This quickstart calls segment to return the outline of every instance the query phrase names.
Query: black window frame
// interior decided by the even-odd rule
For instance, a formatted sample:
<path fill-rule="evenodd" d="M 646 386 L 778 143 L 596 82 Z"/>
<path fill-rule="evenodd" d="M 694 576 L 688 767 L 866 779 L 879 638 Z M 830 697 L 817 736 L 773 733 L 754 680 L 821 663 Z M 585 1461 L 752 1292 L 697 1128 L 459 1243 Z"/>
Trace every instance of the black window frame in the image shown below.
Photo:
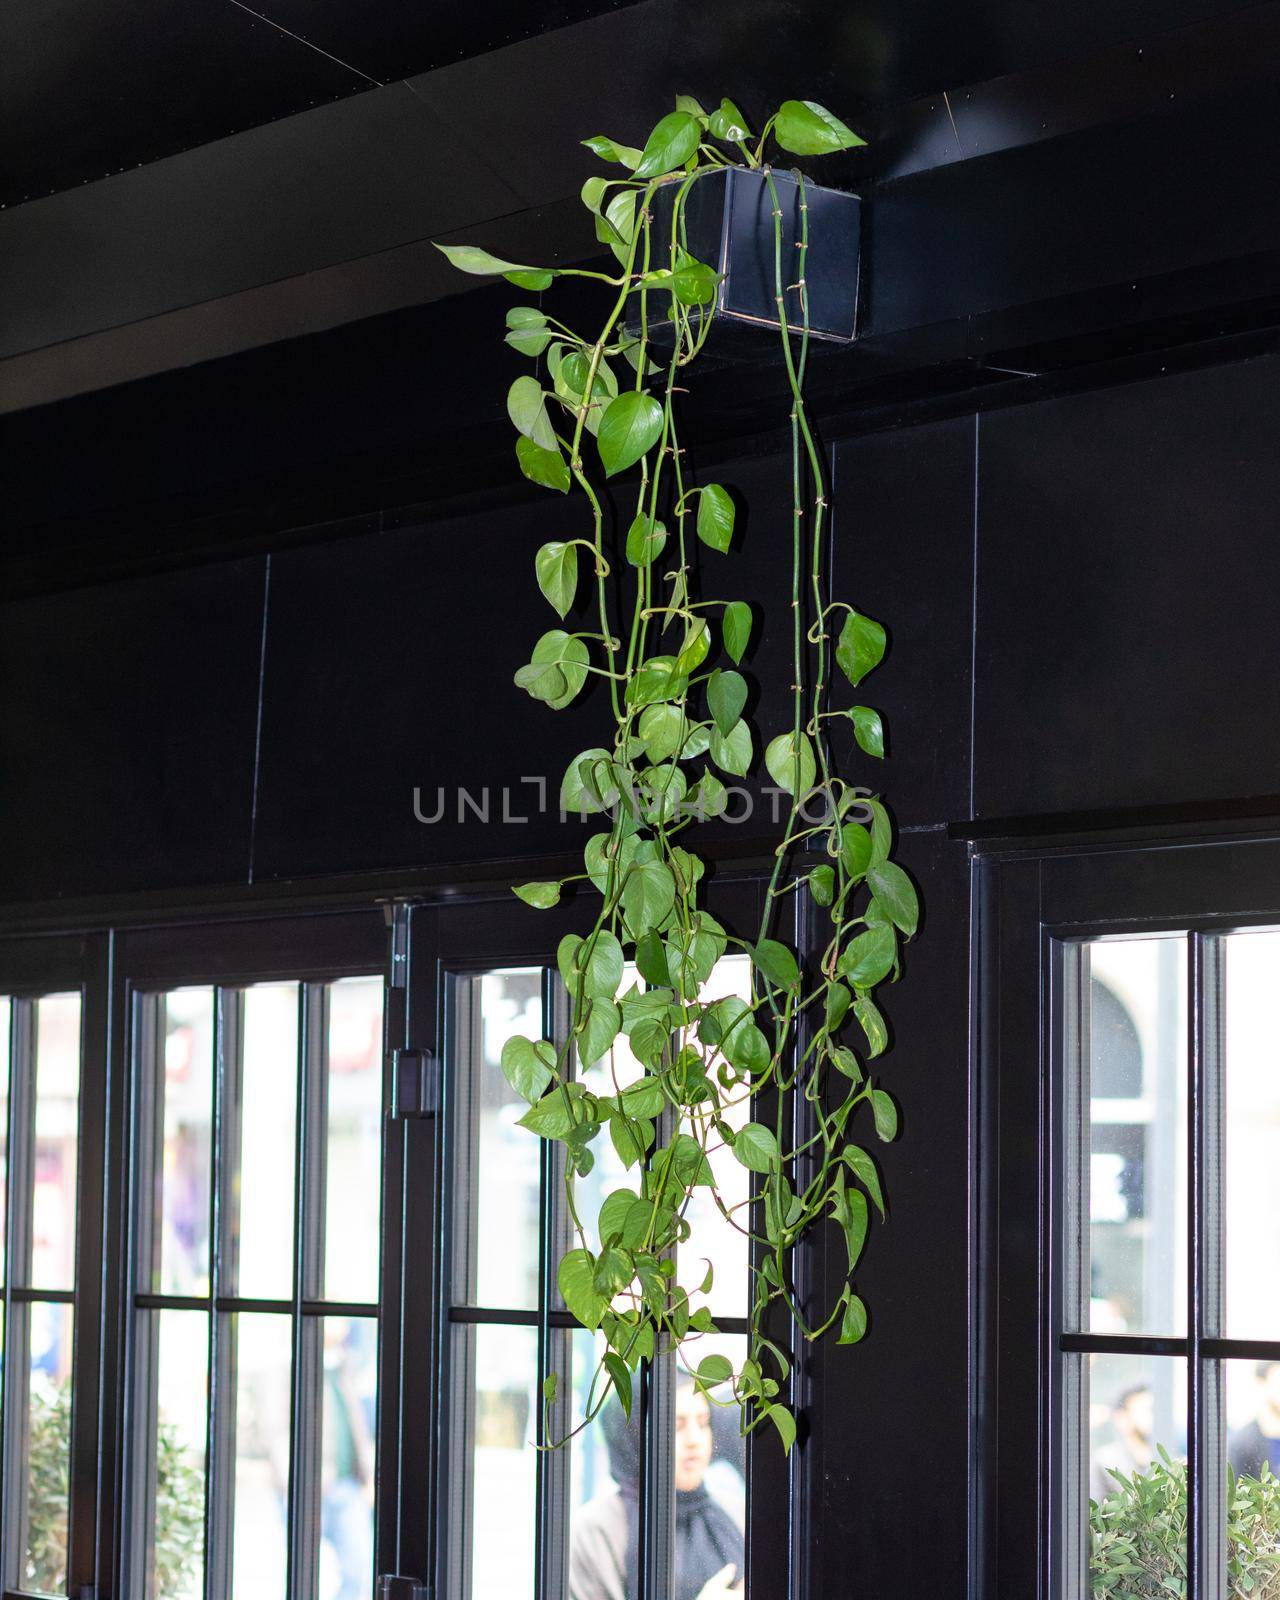
<path fill-rule="evenodd" d="M 973 1593 L 1067 1600 L 1064 1519 L 1063 1358 L 1097 1351 L 1188 1359 L 1189 1600 L 1222 1600 L 1221 1494 L 1206 1488 L 1223 1477 L 1222 1428 L 1211 1383 L 1218 1362 L 1280 1357 L 1280 1340 L 1221 1337 L 1218 1194 L 1215 1187 L 1221 1140 L 1221 1021 L 1214 1004 L 1218 938 L 1237 930 L 1280 925 L 1280 839 L 1168 840 L 984 855 L 975 861 L 975 1027 L 971 1393 L 973 1484 L 971 1495 Z M 1188 985 L 1188 1245 L 1187 1332 L 1177 1337 L 1064 1332 L 1062 1231 L 1069 1155 L 1063 1145 L 1068 1064 L 1061 1047 L 1069 1008 L 1087 1003 L 1072 989 L 1071 949 L 1102 937 L 1185 933 Z"/>
<path fill-rule="evenodd" d="M 70 1439 L 67 1574 L 68 1594 L 94 1584 L 99 1528 L 97 1496 L 82 1487 L 95 1484 L 98 1468 L 98 1409 L 100 1404 L 103 1219 L 101 1197 L 104 1174 L 102 1143 L 96 1136 L 105 1115 L 107 1027 L 105 989 L 110 943 L 102 934 L 0 937 L 0 993 L 20 1003 L 55 994 L 77 993 L 82 1005 L 77 1141 L 75 1283 L 71 1291 L 38 1290 L 13 1283 L 12 1262 L 7 1260 L 0 1309 L 4 1319 L 3 1374 L 0 1389 L 0 1539 L 6 1568 L 18 1555 L 11 1538 L 21 1521 L 13 1502 L 14 1478 L 24 1481 L 21 1465 L 15 1473 L 13 1423 L 10 1417 L 11 1307 L 16 1303 L 65 1303 L 74 1307 Z M 10 1051 L 9 1115 L 15 1106 L 33 1108 L 35 1081 L 13 1088 L 15 1075 L 31 1058 L 29 1050 Z M 16 1188 L 30 1176 L 9 1149 L 6 1162 L 6 1228 L 12 1232 Z M 7 1570 L 0 1573 L 3 1600 L 26 1600 L 28 1591 L 7 1585 Z M 11 1039 L 23 1028 L 16 1016 L 11 1019 Z"/>
<path fill-rule="evenodd" d="M 543 1014 L 556 1026 L 564 1027 L 566 1004 L 554 966 L 558 942 L 567 932 L 587 933 L 594 922 L 590 905 L 569 902 L 546 912 L 513 907 L 509 890 L 410 908 L 406 1042 L 410 1048 L 431 1050 L 441 1067 L 441 1114 L 424 1129 L 422 1159 L 434 1163 L 436 1181 L 432 1245 L 431 1375 L 405 1368 L 405 1383 L 423 1397 L 440 1397 L 431 1410 L 433 1448 L 428 1518 L 405 1543 L 414 1563 L 402 1569 L 424 1575 L 441 1600 L 455 1600 L 448 1587 L 449 1507 L 441 1480 L 450 1454 L 447 1371 L 448 1332 L 456 1311 L 450 1302 L 448 1265 L 452 1219 L 449 1198 L 450 1053 L 449 979 L 501 967 L 542 966 L 548 970 Z M 748 1592 L 797 1598 L 809 1593 L 808 1525 L 820 1488 L 820 1461 L 815 1448 L 783 1455 L 774 1438 L 752 1435 L 747 1442 L 747 1509 L 745 1551 Z M 764 880 L 753 872 L 721 872 L 709 887 L 707 905 L 728 928 L 754 939 L 763 902 Z M 641 1600 L 665 1600 L 665 1554 L 652 1540 L 663 1535 L 649 1518 L 641 1563 Z M 802 1407 L 809 1403 L 814 1367 L 807 1347 L 797 1350 L 788 1399 Z M 787 936 L 805 949 L 812 940 L 812 909 L 803 895 L 795 895 Z M 571 1315 L 549 1309 L 547 1275 L 556 1265 L 544 1248 L 542 1308 L 537 1315 L 544 1331 L 577 1326 Z M 664 1463 L 646 1451 L 645 1480 L 649 1497 L 662 1493 Z M 419 1328 L 426 1308 L 405 1297 L 405 1323 Z M 546 1585 L 553 1574 L 545 1561 L 539 1566 L 539 1600 L 552 1600 Z M 465 1308 L 455 1320 L 478 1321 L 475 1308 Z M 719 1319 L 728 1332 L 747 1323 Z M 794 1345 L 786 1329 L 778 1328 L 780 1342 Z M 648 1387 L 642 1385 L 641 1404 L 649 1405 Z M 540 1547 L 547 1540 L 546 1528 L 539 1526 Z"/>
<path fill-rule="evenodd" d="M 385 1284 L 375 1306 L 312 1300 L 302 1292 L 308 1259 L 319 1235 L 307 1163 L 315 1158 L 324 1104 L 316 1079 L 324 1048 L 326 985 L 347 976 L 382 975 L 386 995 L 387 927 L 380 909 L 353 912 L 217 921 L 127 931 L 116 939 L 114 1004 L 125 1034 L 120 1055 L 120 1090 L 126 1098 L 108 1164 L 117 1181 L 118 1245 L 112 1269 L 118 1311 L 116 1392 L 123 1402 L 116 1442 L 118 1496 L 114 1505 L 114 1593 L 142 1596 L 142 1577 L 132 1571 L 137 1535 L 137 1463 L 147 1455 L 139 1433 L 149 1422 L 149 1408 L 135 1392 L 143 1355 L 138 1346 L 139 1311 L 205 1310 L 210 1327 L 205 1536 L 206 1596 L 222 1595 L 230 1580 L 229 1482 L 216 1456 L 234 1446 L 225 1433 L 230 1417 L 217 1411 L 219 1383 L 227 1374 L 218 1332 L 221 1317 L 239 1312 L 289 1315 L 291 1331 L 290 1476 L 287 1525 L 289 1593 L 315 1593 L 315 1571 L 309 1571 L 318 1503 L 311 1472 L 320 1422 L 298 1403 L 314 1365 L 317 1318 L 346 1313 L 379 1321 L 379 1416 L 385 1322 L 390 1321 Z M 221 1293 L 222 1254 L 229 1243 L 227 1213 L 218 1206 L 228 1147 L 226 1074 L 242 1016 L 244 988 L 274 981 L 299 985 L 299 1053 L 293 1285 L 289 1301 L 261 1301 Z M 216 1002 L 209 1294 L 201 1298 L 152 1292 L 142 1286 L 142 1257 L 149 1252 L 153 1152 L 144 1147 L 149 1120 L 142 1111 L 155 1065 L 160 996 L 173 989 L 211 986 Z M 383 1208 L 389 1093 L 384 1016 L 382 1051 Z M 384 1431 L 379 1420 L 377 1444 L 380 1459 Z"/>

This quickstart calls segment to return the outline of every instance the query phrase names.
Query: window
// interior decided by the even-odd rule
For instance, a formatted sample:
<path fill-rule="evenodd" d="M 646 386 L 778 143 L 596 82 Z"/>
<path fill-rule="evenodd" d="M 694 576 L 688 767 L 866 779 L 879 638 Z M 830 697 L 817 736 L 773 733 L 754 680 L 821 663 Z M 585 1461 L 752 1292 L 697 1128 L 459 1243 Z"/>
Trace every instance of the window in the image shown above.
<path fill-rule="evenodd" d="M 449 1140 L 446 1191 L 451 1205 L 444 1313 L 444 1389 L 449 1405 L 444 1524 L 445 1593 L 453 1600 L 612 1600 L 616 1596 L 695 1594 L 719 1572 L 736 1582 L 743 1573 L 746 1461 L 735 1408 L 712 1408 L 681 1380 L 678 1361 L 670 1354 L 647 1364 L 630 1427 L 614 1401 L 563 1450 L 541 1448 L 581 1425 L 599 1358 L 598 1340 L 564 1309 L 554 1282 L 555 1266 L 572 1233 L 564 1202 L 559 1147 L 537 1140 L 515 1124 L 526 1105 L 512 1093 L 499 1067 L 502 1046 L 512 1034 L 564 1038 L 567 1002 L 553 962 L 486 965 L 450 973 L 446 998 Z M 721 1333 L 698 1340 L 692 1363 L 717 1350 L 741 1360 L 748 1300 L 747 1238 L 710 1207 L 689 1217 L 693 1231 L 677 1262 L 678 1279 L 695 1289 L 713 1267 L 710 1305 Z M 576 1190 L 587 1241 L 597 1238 L 599 1209 L 608 1195 L 637 1181 L 607 1138 L 594 1143 L 595 1165 Z M 605 1093 L 610 1078 L 620 1087 L 643 1071 L 620 1040 L 610 1057 L 581 1071 Z M 750 981 L 745 957 L 725 957 L 708 980 L 708 996 L 738 992 Z M 730 1159 L 717 1174 L 728 1193 L 747 1197 L 748 1173 Z M 562 1378 L 558 1398 L 545 1417 L 539 1380 L 552 1370 Z M 640 980 L 628 970 L 621 991 Z"/>
<path fill-rule="evenodd" d="M 136 997 L 136 1108 L 130 1592 L 155 1600 L 270 1594 L 368 1596 L 372 1588 L 379 1249 L 378 1205 L 382 1093 L 382 981 L 356 976 L 329 983 L 287 982 L 177 988 Z"/>
<path fill-rule="evenodd" d="M 1192 933 L 1076 942 L 1062 947 L 1065 1195 L 1062 1270 L 1063 1521 L 1066 1593 L 1108 1594 L 1134 1563 L 1163 1583 L 1195 1573 L 1194 1593 L 1205 1596 L 1262 1594 L 1280 1571 L 1280 1077 L 1277 1040 L 1280 931 L 1257 928 L 1221 934 Z M 1111 1095 L 1118 1038 L 1139 1066 L 1133 1094 Z"/>
<path fill-rule="evenodd" d="M 1261 842 L 998 860 L 981 867 L 979 1158 L 975 1164 L 974 1575 L 983 1592 L 1025 1594 L 1043 1600 L 1141 1600 L 1173 1593 L 1191 1600 L 1262 1600 L 1280 1581 L 1280 992 L 1280 850 Z"/>
<path fill-rule="evenodd" d="M 0 1529 L 4 1589 L 47 1595 L 67 1594 L 73 1409 L 76 1403 L 77 1179 L 80 1149 L 81 995 L 74 992 L 0 998 L 0 1288 L 3 1310 L 0 1353 L 4 1374 L 0 1474 L 3 1489 L 3 1522 Z"/>

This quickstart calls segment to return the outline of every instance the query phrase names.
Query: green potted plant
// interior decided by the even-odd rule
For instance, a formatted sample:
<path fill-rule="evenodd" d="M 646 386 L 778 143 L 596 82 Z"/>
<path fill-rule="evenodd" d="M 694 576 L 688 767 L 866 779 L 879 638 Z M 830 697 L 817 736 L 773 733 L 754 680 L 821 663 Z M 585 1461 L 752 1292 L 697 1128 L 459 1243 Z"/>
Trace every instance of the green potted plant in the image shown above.
<path fill-rule="evenodd" d="M 718 1404 L 731 1392 L 748 1431 L 769 1420 L 790 1449 L 797 1419 L 784 1400 L 791 1356 L 769 1333 L 779 1306 L 803 1338 L 835 1329 L 842 1344 L 863 1338 L 868 1312 L 853 1283 L 873 1208 L 884 1211 L 879 1172 L 865 1139 L 896 1137 L 898 1109 L 871 1066 L 890 1042 L 876 992 L 894 978 L 920 918 L 916 887 L 893 858 L 894 831 L 885 805 L 838 774 L 831 731 L 842 727 L 868 757 L 884 756 L 884 726 L 874 707 L 836 702 L 832 680 L 855 690 L 883 660 L 885 627 L 827 590 L 827 474 L 803 395 L 812 325 L 809 182 L 797 171 L 784 180 L 766 159 L 770 141 L 803 158 L 847 149 L 863 141 L 816 103 L 787 100 L 755 136 L 732 101 L 711 112 L 683 95 L 638 149 L 601 134 L 584 141 L 609 170 L 585 183 L 581 198 L 618 269 L 513 264 L 472 246 L 440 246 L 460 271 L 504 279 L 533 296 L 565 277 L 598 285 L 606 308 L 598 326 L 583 334 L 538 300 L 507 309 L 507 344 L 536 363 L 507 393 L 519 470 L 536 485 L 579 500 L 564 535 L 533 554 L 537 588 L 563 624 L 543 632 L 514 682 L 549 709 L 569 706 L 593 676 L 604 685 L 611 716 L 599 742 L 572 759 L 561 787 L 562 808 L 598 818 L 578 874 L 515 889 L 530 906 L 552 907 L 566 889 L 597 896 L 593 927 L 561 941 L 557 960 L 573 1006 L 567 1040 L 511 1039 L 501 1057 L 506 1078 L 529 1103 L 522 1125 L 561 1147 L 576 1240 L 558 1266 L 566 1306 L 606 1342 L 586 1421 L 613 1391 L 629 1413 L 636 1368 L 662 1344 L 688 1352 L 714 1325 L 704 1300 L 677 1285 L 672 1254 L 690 1235 L 685 1213 L 696 1190 L 709 1187 L 724 1216 L 751 1238 L 755 1255 L 747 1357 L 735 1367 L 719 1353 L 689 1362 L 696 1383 Z M 741 171 L 769 198 L 750 248 L 764 251 L 790 440 L 791 588 L 777 603 L 792 641 L 785 726 L 760 749 L 746 714 L 754 605 L 722 590 L 719 564 L 735 545 L 736 499 L 725 485 L 691 478 L 680 433 L 679 403 L 713 328 L 729 263 L 702 259 L 691 246 L 690 195 Z M 726 930 L 703 904 L 704 863 L 690 846 L 697 823 L 724 810 L 726 783 L 762 765 L 788 803 L 759 928 Z M 805 1315 L 792 1288 L 793 1251 L 818 1227 L 835 1227 L 848 1253 L 844 1285 L 819 1315 Z M 609 1139 L 634 1178 L 603 1200 L 595 1248 L 575 1202 L 575 1179 L 590 1170 L 599 1138 Z M 586 1088 L 575 1068 L 604 1060 L 622 1036 L 644 1069 L 641 1079 L 603 1095 Z M 801 954 L 779 934 L 792 895 L 806 893 L 828 920 L 822 949 Z M 749 999 L 703 1001 L 705 979 L 726 950 L 746 951 L 752 967 Z M 726 1147 L 754 1179 L 751 1201 L 735 1209 L 719 1193 L 708 1157 Z M 627 960 L 643 979 L 620 992 Z M 556 1395 L 555 1373 L 543 1380 L 548 1405 Z M 568 622 L 582 598 L 590 620 Z M 809 1131 L 793 1138 L 799 1107 Z"/>

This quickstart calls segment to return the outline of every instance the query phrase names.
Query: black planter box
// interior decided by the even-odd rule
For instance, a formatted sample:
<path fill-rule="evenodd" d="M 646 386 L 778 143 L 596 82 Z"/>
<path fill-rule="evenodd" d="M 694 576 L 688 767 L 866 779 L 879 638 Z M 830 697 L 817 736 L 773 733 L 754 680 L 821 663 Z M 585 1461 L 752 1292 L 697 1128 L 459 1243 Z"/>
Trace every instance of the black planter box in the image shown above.
<path fill-rule="evenodd" d="M 761 356 L 778 349 L 773 203 L 766 177 L 760 170 L 734 167 L 701 175 L 689 188 L 685 201 L 685 245 L 692 256 L 713 266 L 721 277 L 715 304 L 692 312 L 714 317 L 706 348 L 730 355 Z M 806 178 L 803 191 L 808 205 L 808 243 L 805 272 L 811 337 L 850 344 L 856 336 L 860 245 L 861 201 L 856 195 L 817 186 Z M 782 268 L 788 324 L 797 330 L 804 322 L 796 283 L 800 235 L 800 186 L 792 174 L 774 169 L 773 177 L 782 214 Z M 658 188 L 652 201 L 653 263 L 666 262 L 677 176 Z M 649 335 L 655 342 L 670 341 L 670 323 L 655 313 L 660 302 L 650 295 Z M 639 332 L 638 308 L 634 303 L 627 331 Z"/>

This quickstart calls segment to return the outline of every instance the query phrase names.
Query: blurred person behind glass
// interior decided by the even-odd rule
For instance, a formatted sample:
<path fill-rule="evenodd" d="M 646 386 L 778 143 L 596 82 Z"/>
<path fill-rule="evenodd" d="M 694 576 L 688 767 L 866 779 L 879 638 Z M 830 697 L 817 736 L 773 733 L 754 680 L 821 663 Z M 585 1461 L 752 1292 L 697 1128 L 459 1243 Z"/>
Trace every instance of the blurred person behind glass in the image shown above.
<path fill-rule="evenodd" d="M 1141 1382 L 1126 1389 L 1116 1398 L 1110 1418 L 1116 1437 L 1112 1443 L 1102 1446 L 1093 1453 L 1090 1494 L 1093 1500 L 1100 1502 L 1121 1488 L 1116 1473 L 1127 1478 L 1146 1471 L 1154 1460 L 1155 1401 L 1150 1385 Z"/>
<path fill-rule="evenodd" d="M 714 1447 L 710 1404 L 687 1379 L 678 1383 L 675 1398 L 674 1482 L 675 1491 L 674 1569 L 671 1600 L 745 1600 L 742 1570 L 744 1547 L 742 1528 L 709 1491 L 705 1482 Z M 638 1429 L 627 1422 L 617 1401 L 611 1401 L 600 1416 L 614 1485 L 589 1501 L 573 1519 L 569 1572 L 570 1600 L 634 1600 L 630 1583 L 638 1551 L 640 1446 Z"/>
<path fill-rule="evenodd" d="M 1255 1371 L 1260 1390 L 1258 1409 L 1255 1418 L 1231 1434 L 1228 1444 L 1228 1458 L 1231 1468 L 1239 1476 L 1261 1478 L 1264 1465 L 1268 1465 L 1275 1476 L 1280 1477 L 1280 1361 L 1265 1361 L 1258 1363 Z"/>

